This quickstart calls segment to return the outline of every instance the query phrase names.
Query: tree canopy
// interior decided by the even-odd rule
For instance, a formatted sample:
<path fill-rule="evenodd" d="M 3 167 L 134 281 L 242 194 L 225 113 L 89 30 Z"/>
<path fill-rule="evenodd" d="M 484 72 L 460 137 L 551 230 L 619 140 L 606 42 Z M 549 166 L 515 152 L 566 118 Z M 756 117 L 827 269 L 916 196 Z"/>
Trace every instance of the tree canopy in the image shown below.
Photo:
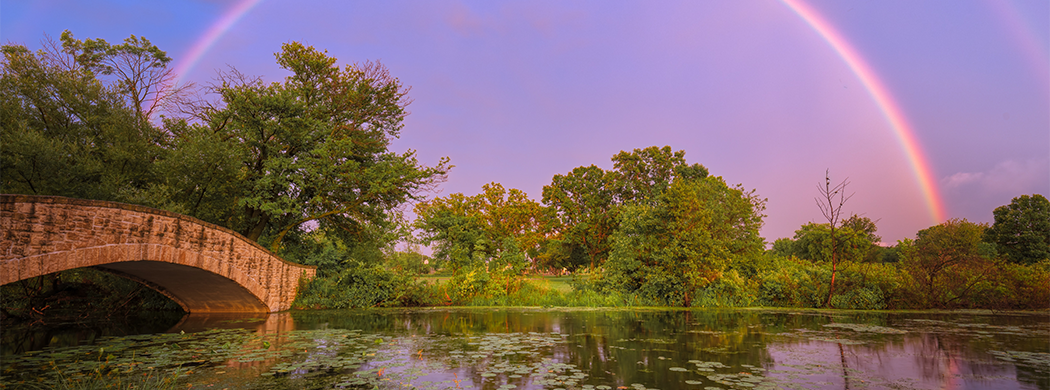
<path fill-rule="evenodd" d="M 518 189 L 506 190 L 499 182 L 483 185 L 482 193 L 470 197 L 459 193 L 417 204 L 415 210 L 418 218 L 415 226 L 420 230 L 424 242 L 435 245 L 435 257 L 447 260 L 450 267 L 454 270 L 490 265 L 495 260 L 502 266 L 508 265 L 520 271 L 526 266 L 525 255 L 536 256 L 543 242 L 542 230 L 544 214 L 542 207 Z"/>
<path fill-rule="evenodd" d="M 976 284 L 988 278 L 993 268 L 992 260 L 996 257 L 994 249 L 982 243 L 981 239 L 988 225 L 970 222 L 964 219 L 951 219 L 941 224 L 919 231 L 914 241 L 905 241 L 902 263 L 904 269 L 912 275 L 923 294 L 920 298 L 929 307 L 948 307 L 966 297 Z"/>
<path fill-rule="evenodd" d="M 174 84 L 176 76 L 173 69 L 167 66 L 173 60 L 164 52 L 145 38 L 132 35 L 117 45 L 112 45 L 103 39 L 87 39 L 82 41 L 74 38 L 72 33 L 66 29 L 61 35 L 62 51 L 75 60 L 75 64 L 83 69 L 96 75 L 111 76 L 115 78 L 112 88 L 124 97 L 128 106 L 134 110 L 138 118 L 149 121 L 155 112 L 169 103 L 180 94 L 183 88 Z"/>
<path fill-rule="evenodd" d="M 658 198 L 672 183 L 680 179 L 702 179 L 708 175 L 707 169 L 699 164 L 687 165 L 684 151 L 673 151 L 670 146 L 658 147 L 653 146 L 642 149 L 635 149 L 630 152 L 622 151 L 613 156 L 613 170 L 606 171 L 594 165 L 574 168 L 569 174 L 553 176 L 551 184 L 543 187 L 543 203 L 550 208 L 552 215 L 552 229 L 555 234 L 552 246 L 552 264 L 573 269 L 586 265 L 593 268 L 604 263 L 612 248 L 611 237 L 619 225 L 622 206 L 630 204 L 656 204 Z"/>
<path fill-rule="evenodd" d="M 1012 262 L 1023 264 L 1032 264 L 1043 260 L 1050 259 L 1050 200 L 1039 194 L 1032 194 L 1013 198 L 1010 204 L 998 207 L 993 211 L 994 223 L 987 231 L 985 235 L 985 241 L 995 243 L 999 252 Z"/>
<path fill-rule="evenodd" d="M 565 175 L 555 174 L 550 185 L 544 186 L 542 202 L 551 210 L 550 224 L 553 231 L 551 246 L 552 250 L 550 266 L 561 267 L 572 269 L 587 265 L 593 268 L 597 264 L 601 264 L 608 255 L 611 248 L 610 239 L 618 224 L 614 175 L 596 166 L 592 165 L 585 167 L 577 167 Z"/>
<path fill-rule="evenodd" d="M 780 251 L 785 255 L 793 255 L 799 258 L 814 261 L 831 261 L 833 247 L 838 259 L 856 262 L 877 260 L 881 238 L 875 234 L 877 228 L 874 221 L 866 217 L 853 215 L 843 221 L 840 227 L 835 230 L 835 246 L 831 242 L 832 238 L 830 226 L 826 223 L 808 223 L 801 226 L 795 233 L 794 237 L 785 241 L 777 240 L 774 244 L 774 249 Z"/>
<path fill-rule="evenodd" d="M 195 177 L 182 177 L 186 182 L 175 183 L 174 187 L 185 200 L 204 199 L 221 203 L 209 207 L 215 214 L 207 217 L 218 219 L 254 241 L 266 236 L 274 249 L 278 248 L 283 237 L 307 223 L 340 229 L 353 236 L 361 236 L 373 225 L 387 224 L 387 213 L 419 195 L 441 181 L 451 166 L 445 158 L 433 167 L 424 166 L 416 160 L 414 150 L 399 154 L 388 150 L 391 140 L 399 135 L 406 113 L 407 89 L 379 63 L 354 64 L 341 68 L 325 52 L 294 42 L 283 45 L 275 56 L 280 66 L 292 72 L 282 83 L 265 83 L 230 74 L 213 90 L 221 97 L 219 106 L 202 105 L 198 114 L 206 123 L 188 125 L 170 121 L 169 126 L 180 148 L 199 157 L 172 163 Z"/>
<path fill-rule="evenodd" d="M 4 148 L 0 158 L 1 192 L 10 193 L 56 195 L 105 200 L 129 201 L 148 188 L 157 178 L 152 163 L 164 157 L 163 134 L 147 122 L 139 119 L 134 109 L 128 106 L 120 89 L 97 79 L 94 73 L 79 65 L 72 53 L 62 50 L 55 41 L 44 40 L 44 48 L 35 53 L 20 45 L 6 45 L 2 47 L 3 59 L 0 65 L 0 140 Z"/>

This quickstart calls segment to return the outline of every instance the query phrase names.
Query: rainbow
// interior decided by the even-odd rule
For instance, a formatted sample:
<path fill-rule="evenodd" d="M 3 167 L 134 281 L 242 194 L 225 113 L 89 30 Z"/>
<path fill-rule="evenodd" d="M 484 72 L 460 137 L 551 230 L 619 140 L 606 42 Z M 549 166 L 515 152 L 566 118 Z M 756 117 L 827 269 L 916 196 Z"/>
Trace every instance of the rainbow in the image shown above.
<path fill-rule="evenodd" d="M 991 7 L 1000 21 L 1014 38 L 1015 43 L 1026 57 L 1029 65 L 1032 69 L 1034 74 L 1038 76 L 1042 85 L 1050 84 L 1050 55 L 1047 51 L 1047 47 L 1039 42 L 1038 35 L 1019 10 L 1017 2 L 1001 1 L 991 1 L 986 4 Z"/>
<path fill-rule="evenodd" d="M 248 12 L 263 0 L 241 0 L 231 7 L 201 35 L 199 39 L 193 43 L 188 52 L 181 60 L 176 63 L 174 70 L 176 76 L 175 85 L 179 85 L 183 77 L 187 76 L 192 69 L 221 36 L 223 35 Z"/>
<path fill-rule="evenodd" d="M 938 224 L 946 219 L 945 206 L 936 181 L 932 173 L 932 169 L 912 128 L 908 122 L 901 108 L 897 105 L 889 91 L 868 64 L 837 30 L 815 10 L 800 0 L 781 0 L 784 4 L 799 16 L 823 38 L 845 62 L 860 81 L 873 99 L 888 122 L 904 152 L 913 171 L 934 224 Z"/>

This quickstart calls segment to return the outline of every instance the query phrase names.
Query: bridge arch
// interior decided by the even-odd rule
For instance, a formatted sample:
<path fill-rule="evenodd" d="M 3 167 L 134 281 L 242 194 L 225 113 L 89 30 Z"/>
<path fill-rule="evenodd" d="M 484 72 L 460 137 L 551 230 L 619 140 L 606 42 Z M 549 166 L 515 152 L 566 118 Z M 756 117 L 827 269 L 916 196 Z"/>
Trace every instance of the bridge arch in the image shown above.
<path fill-rule="evenodd" d="M 74 268 L 92 267 L 143 283 L 171 298 L 190 313 L 276 312 L 290 309 L 301 278 L 315 276 L 315 268 L 285 261 L 254 242 L 231 230 L 184 215 L 141 206 L 111 202 L 50 196 L 0 195 L 0 285 Z"/>

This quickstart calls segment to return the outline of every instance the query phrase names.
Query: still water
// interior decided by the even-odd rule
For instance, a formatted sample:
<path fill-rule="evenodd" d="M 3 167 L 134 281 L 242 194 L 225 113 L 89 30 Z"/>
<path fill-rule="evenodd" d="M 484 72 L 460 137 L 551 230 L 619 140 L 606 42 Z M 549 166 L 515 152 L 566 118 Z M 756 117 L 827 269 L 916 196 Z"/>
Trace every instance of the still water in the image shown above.
<path fill-rule="evenodd" d="M 1050 389 L 1050 317 L 1047 313 L 791 311 L 787 310 L 504 309 L 416 309 L 289 312 L 258 317 L 188 316 L 165 332 L 111 336 L 123 332 L 111 329 L 50 336 L 42 347 L 40 335 L 5 336 L 0 381 L 2 388 L 15 388 L 75 380 L 85 375 L 178 377 L 179 388 L 204 389 L 330 389 L 582 389 L 587 390 L 704 389 Z"/>

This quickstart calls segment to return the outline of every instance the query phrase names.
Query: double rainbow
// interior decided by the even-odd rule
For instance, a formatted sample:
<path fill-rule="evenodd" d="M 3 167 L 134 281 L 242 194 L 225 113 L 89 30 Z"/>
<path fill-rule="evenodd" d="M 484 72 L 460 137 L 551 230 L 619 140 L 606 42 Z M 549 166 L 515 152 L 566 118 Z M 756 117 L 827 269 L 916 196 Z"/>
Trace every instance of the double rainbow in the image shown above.
<path fill-rule="evenodd" d="M 814 9 L 800 0 L 782 0 L 784 4 L 799 16 L 821 36 L 845 62 L 861 82 L 889 123 L 897 141 L 902 147 L 927 206 L 933 223 L 939 223 L 946 218 L 945 206 L 931 168 L 912 127 L 886 87 L 871 67 L 838 30 Z M 175 66 L 176 77 L 183 77 L 193 68 L 216 41 L 262 0 L 240 0 L 212 25 L 205 32 L 192 46 L 184 59 Z"/>

